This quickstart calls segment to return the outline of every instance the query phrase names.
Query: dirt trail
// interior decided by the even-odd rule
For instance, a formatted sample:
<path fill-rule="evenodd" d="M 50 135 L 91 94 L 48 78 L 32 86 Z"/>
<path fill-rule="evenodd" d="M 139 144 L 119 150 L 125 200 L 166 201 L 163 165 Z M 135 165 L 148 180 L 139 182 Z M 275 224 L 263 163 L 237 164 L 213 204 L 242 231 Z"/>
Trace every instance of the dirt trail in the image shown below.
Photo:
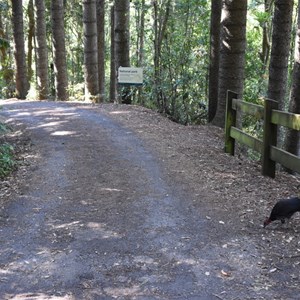
<path fill-rule="evenodd" d="M 0 299 L 204 299 L 294 299 L 295 287 L 279 295 L 280 286 L 273 285 L 275 278 L 267 277 L 272 265 L 266 273 L 262 271 L 263 260 L 257 237 L 252 237 L 243 230 L 239 231 L 228 219 L 228 214 L 218 214 L 218 208 L 212 212 L 209 200 L 215 201 L 215 195 L 200 187 L 197 192 L 183 180 L 184 176 L 167 163 L 171 155 L 166 147 L 164 154 L 149 140 L 142 138 L 142 129 L 126 127 L 119 121 L 129 112 L 119 108 L 109 109 L 65 103 L 43 102 L 23 102 L 5 101 L 2 113 L 14 125 L 25 124 L 30 134 L 36 158 L 18 192 L 13 194 L 1 212 L 0 227 Z M 200 198 L 202 204 L 196 206 L 195 201 Z M 118 122 L 118 113 L 123 115 Z M 155 127 L 152 132 L 155 136 Z"/>

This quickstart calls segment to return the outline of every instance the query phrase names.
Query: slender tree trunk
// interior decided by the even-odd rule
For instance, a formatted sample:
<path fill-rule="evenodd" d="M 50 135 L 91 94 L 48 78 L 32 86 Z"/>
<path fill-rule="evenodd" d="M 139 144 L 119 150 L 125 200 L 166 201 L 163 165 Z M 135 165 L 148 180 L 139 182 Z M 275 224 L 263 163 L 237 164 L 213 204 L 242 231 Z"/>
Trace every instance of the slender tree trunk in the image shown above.
<path fill-rule="evenodd" d="M 295 47 L 294 63 L 293 72 L 291 92 L 290 98 L 289 109 L 290 112 L 300 114 L 300 2 L 298 8 L 298 22 L 296 38 Z M 288 129 L 285 139 L 285 148 L 287 151 L 296 155 L 299 155 L 299 141 L 300 137 L 299 135 L 299 131 Z"/>
<path fill-rule="evenodd" d="M 35 0 L 35 7 L 36 29 L 37 55 L 37 78 L 38 90 L 39 94 L 38 97 L 40 100 L 48 98 L 48 91 L 49 93 L 48 87 L 49 83 L 48 78 L 48 50 L 46 38 L 46 32 L 45 9 L 45 5 L 44 0 Z"/>
<path fill-rule="evenodd" d="M 14 91 L 14 74 L 12 70 L 11 63 L 8 53 L 9 47 L 9 40 L 6 34 L 6 31 L 3 25 L 3 15 L 0 9 L 0 38 L 2 42 L 2 44 L 0 48 L 0 60 L 2 71 L 3 80 L 6 88 L 3 96 L 8 98 L 13 97 Z"/>
<path fill-rule="evenodd" d="M 158 2 L 155 0 L 153 1 L 154 17 L 154 83 L 155 95 L 157 102 L 158 108 L 160 112 L 165 112 L 168 110 L 166 101 L 166 97 L 163 95 L 163 91 L 161 87 L 161 74 L 162 70 L 161 61 L 161 51 L 163 40 L 165 36 L 168 21 L 170 16 L 171 6 L 172 1 L 168 0 L 165 4 L 165 9 L 159 7 Z"/>
<path fill-rule="evenodd" d="M 121 67 L 130 67 L 130 38 L 129 31 L 130 9 L 130 4 L 129 0 L 115 0 L 115 14 L 114 12 L 115 20 L 115 31 L 114 35 L 115 39 L 115 45 L 116 73 L 120 66 Z M 125 104 L 131 104 L 131 95 L 129 87 L 122 87 L 121 89 L 120 96 L 121 102 Z"/>
<path fill-rule="evenodd" d="M 268 64 L 269 59 L 270 55 L 270 49 L 271 45 L 270 40 L 270 33 L 271 31 L 269 22 L 265 21 L 263 25 L 263 31 L 262 48 L 262 52 L 260 53 L 260 57 L 264 67 L 264 71 L 265 70 Z M 264 3 L 265 9 L 265 13 L 271 13 L 273 7 L 274 1 L 275 0 L 265 0 Z"/>
<path fill-rule="evenodd" d="M 34 9 L 33 0 L 29 0 L 27 12 L 29 21 L 28 28 L 28 40 L 27 44 L 28 50 L 27 59 L 28 77 L 29 83 L 32 79 L 33 73 L 32 65 L 33 57 L 33 43 L 35 35 L 35 28 L 34 13 Z"/>
<path fill-rule="evenodd" d="M 142 0 L 141 5 L 141 10 L 139 22 L 138 31 L 138 48 L 137 46 L 138 52 L 137 59 L 139 68 L 140 67 L 143 67 L 144 59 L 144 46 L 145 26 L 145 10 L 146 12 L 145 4 L 145 0 Z M 138 88 L 138 103 L 144 104 L 143 95 L 142 96 L 143 87 L 141 86 L 139 87 Z"/>
<path fill-rule="evenodd" d="M 25 99 L 27 95 L 29 88 L 29 83 L 27 75 L 26 60 L 24 41 L 23 13 L 22 0 L 12 0 L 12 21 L 13 25 L 14 47 L 14 52 L 16 68 L 16 75 L 15 73 L 16 81 L 16 94 L 17 98 L 21 99 Z"/>
<path fill-rule="evenodd" d="M 110 102 L 115 102 L 116 100 L 116 92 L 117 88 L 116 81 L 116 73 L 115 54 L 115 40 L 114 33 L 115 35 L 114 26 L 115 28 L 114 21 L 114 4 L 111 8 L 110 16 L 111 34 L 111 42 L 110 55 L 111 53 L 110 62 Z"/>
<path fill-rule="evenodd" d="M 210 36 L 210 55 L 209 78 L 209 95 L 208 118 L 208 122 L 211 122 L 215 116 L 217 110 L 218 94 L 219 69 L 219 64 L 220 42 L 220 28 L 222 5 L 222 1 L 218 0 L 212 0 L 211 5 L 211 13 Z"/>
<path fill-rule="evenodd" d="M 83 13 L 84 35 L 84 57 L 85 83 L 86 87 L 85 99 L 95 101 L 93 102 L 98 102 L 99 92 L 98 54 L 97 28 L 96 13 L 96 0 L 83 0 Z"/>
<path fill-rule="evenodd" d="M 271 56 L 269 70 L 269 83 L 267 95 L 268 98 L 278 101 L 279 105 L 279 109 L 283 109 L 284 107 L 286 92 L 287 83 L 288 67 L 288 62 L 290 51 L 291 32 L 292 22 L 293 4 L 293 0 L 275 0 L 275 9 L 273 21 L 272 47 L 271 52 Z"/>
<path fill-rule="evenodd" d="M 55 81 L 56 99 L 64 101 L 68 99 L 68 80 L 67 69 L 66 56 L 65 41 L 64 18 L 64 0 L 51 0 L 52 24 L 52 28 L 54 55 L 54 63 L 53 65 L 55 77 Z"/>
<path fill-rule="evenodd" d="M 105 1 L 103 0 L 97 0 L 97 25 L 98 31 L 97 29 L 98 35 L 98 57 L 99 87 L 99 101 L 102 102 L 105 100 Z"/>
<path fill-rule="evenodd" d="M 245 57 L 246 39 L 246 31 L 247 9 L 247 0 L 224 0 L 222 12 L 221 31 L 221 41 L 220 60 L 219 79 L 218 102 L 217 111 L 213 123 L 220 127 L 224 127 L 225 121 L 226 95 L 228 89 L 238 93 L 241 98 L 243 93 Z"/>
<path fill-rule="evenodd" d="M 137 56 L 138 62 L 138 66 L 142 66 L 144 61 L 144 45 L 145 27 L 145 10 L 146 12 L 145 4 L 145 0 L 142 0 L 141 3 L 141 11 L 139 23 L 138 34 L 138 58 Z"/>

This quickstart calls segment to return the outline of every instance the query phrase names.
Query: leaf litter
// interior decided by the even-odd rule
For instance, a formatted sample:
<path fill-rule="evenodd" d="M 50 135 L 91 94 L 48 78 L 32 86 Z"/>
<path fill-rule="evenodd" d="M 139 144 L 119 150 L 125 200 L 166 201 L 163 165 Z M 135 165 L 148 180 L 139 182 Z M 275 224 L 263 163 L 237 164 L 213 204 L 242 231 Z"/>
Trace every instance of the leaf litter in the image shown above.
<path fill-rule="evenodd" d="M 275 180 L 260 175 L 260 162 L 253 162 L 241 153 L 233 157 L 223 153 L 223 130 L 212 126 L 184 126 L 177 124 L 150 110 L 141 107 L 106 104 L 92 107 L 120 122 L 129 129 L 139 135 L 146 145 L 153 149 L 161 159 L 170 178 L 176 182 L 183 182 L 194 196 L 193 203 L 194 209 L 200 213 L 214 228 L 213 234 L 219 237 L 219 243 L 215 244 L 230 264 L 225 268 L 205 271 L 205 276 L 220 276 L 225 279 L 230 279 L 232 285 L 244 284 L 237 279 L 242 272 L 247 272 L 247 276 L 252 283 L 249 289 L 257 292 L 257 299 L 263 299 L 260 293 L 270 290 L 278 290 L 278 299 L 293 299 L 299 290 L 300 258 L 300 244 L 298 237 L 300 230 L 300 216 L 296 214 L 286 228 L 277 223 L 271 224 L 269 228 L 263 229 L 262 224 L 275 202 L 280 199 L 299 194 L 300 181 L 299 177 L 277 171 Z M 0 183 L 1 199 L 1 208 L 9 196 L 12 190 L 17 190 L 20 183 L 24 183 L 24 179 L 30 168 L 30 162 L 34 157 L 34 151 L 30 143 L 30 137 L 27 131 L 22 129 L 19 133 L 12 138 L 18 147 L 18 154 L 21 162 L 18 172 Z M 228 289 L 215 297 L 226 300 L 231 287 L 226 286 Z M 239 257 L 241 249 L 245 252 L 245 256 Z M 249 266 L 245 262 L 245 258 L 249 260 Z M 251 272 L 251 268 L 259 271 Z M 245 264 L 245 270 L 240 268 Z"/>

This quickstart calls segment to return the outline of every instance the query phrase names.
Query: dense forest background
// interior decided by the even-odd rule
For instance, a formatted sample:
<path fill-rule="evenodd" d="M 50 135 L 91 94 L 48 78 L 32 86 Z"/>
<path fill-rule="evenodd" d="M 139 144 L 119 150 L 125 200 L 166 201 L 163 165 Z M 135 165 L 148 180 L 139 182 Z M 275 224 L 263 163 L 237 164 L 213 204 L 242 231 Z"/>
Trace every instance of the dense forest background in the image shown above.
<path fill-rule="evenodd" d="M 264 96 L 279 101 L 281 109 L 288 109 L 293 112 L 300 113 L 297 89 L 299 86 L 298 61 L 298 3 L 290 0 L 214 0 L 210 1 L 202 0 L 83 0 L 18 0 L 8 1 L 0 0 L 0 98 L 17 97 L 21 99 L 85 100 L 97 102 L 117 102 L 137 104 L 155 109 L 167 115 L 175 121 L 185 124 L 200 124 L 211 122 L 218 126 L 224 126 L 225 94 L 226 89 L 232 89 L 247 101 L 261 103 Z M 117 86 L 116 74 L 119 66 L 143 67 L 144 73 L 144 83 L 142 87 Z M 288 132 L 285 144 L 290 151 L 296 153 L 298 148 L 298 133 Z M 243 119 L 249 131 L 257 131 L 262 124 L 254 120 Z"/>

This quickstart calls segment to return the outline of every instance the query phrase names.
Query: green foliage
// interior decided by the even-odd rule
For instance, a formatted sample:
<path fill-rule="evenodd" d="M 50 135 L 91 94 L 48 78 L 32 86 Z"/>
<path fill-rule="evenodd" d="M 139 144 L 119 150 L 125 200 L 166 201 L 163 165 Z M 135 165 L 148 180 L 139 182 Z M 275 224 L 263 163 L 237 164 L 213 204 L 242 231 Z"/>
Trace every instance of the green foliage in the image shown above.
<path fill-rule="evenodd" d="M 6 39 L 0 37 L 0 51 L 1 49 L 5 49 L 9 48 L 10 44 L 9 46 L 9 41 Z"/>
<path fill-rule="evenodd" d="M 261 27 L 263 27 L 265 23 L 267 23 L 271 21 L 271 19 L 272 15 L 268 12 L 259 11 L 255 10 L 253 13 L 255 18 L 258 22 Z"/>
<path fill-rule="evenodd" d="M 15 168 L 17 163 L 14 157 L 14 147 L 8 143 L 6 142 L 1 142 L 0 140 L 0 178 L 3 178 L 9 175 Z M 6 125 L 5 124 L 0 122 L 0 136 L 2 136 L 10 131 L 10 128 Z"/>
<path fill-rule="evenodd" d="M 84 83 L 76 83 L 78 84 L 73 84 L 69 86 L 68 92 L 69 94 L 70 100 L 84 100 Z"/>
<path fill-rule="evenodd" d="M 14 150 L 13 146 L 7 143 L 3 143 L 5 144 L 0 145 L 0 178 L 3 178 L 10 174 L 14 169 L 16 165 L 16 161 L 14 159 Z"/>
<path fill-rule="evenodd" d="M 207 80 L 209 57 L 209 28 L 210 6 L 207 1 L 199 0 L 186 0 L 184 1 L 175 1 L 172 8 L 161 50 L 159 78 L 154 79 L 157 74 L 154 69 L 153 62 L 154 58 L 153 55 L 154 51 L 153 46 L 154 33 L 151 18 L 152 15 L 151 6 L 146 6 L 146 20 L 150 20 L 145 25 L 145 43 L 144 50 L 145 54 L 144 65 L 144 80 L 143 93 L 140 102 L 148 107 L 155 108 L 169 116 L 173 120 L 185 124 L 206 122 L 207 106 L 207 88 L 208 84 Z M 132 31 L 131 37 L 134 42 L 137 37 Z M 137 62 L 135 54 L 131 60 L 133 64 Z M 165 9 L 163 5 L 161 9 Z"/>

